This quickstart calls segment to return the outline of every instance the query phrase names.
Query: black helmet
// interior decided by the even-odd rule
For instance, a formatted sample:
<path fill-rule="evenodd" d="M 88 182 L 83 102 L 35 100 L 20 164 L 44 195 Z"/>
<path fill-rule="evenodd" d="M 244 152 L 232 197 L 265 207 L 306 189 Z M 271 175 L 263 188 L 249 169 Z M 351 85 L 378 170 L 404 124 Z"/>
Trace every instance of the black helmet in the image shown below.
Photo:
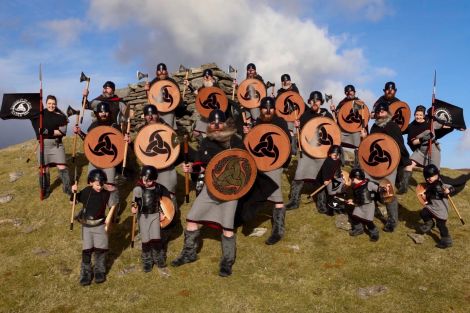
<path fill-rule="evenodd" d="M 253 63 L 249 63 L 246 68 L 247 71 L 251 69 L 256 70 L 256 65 Z"/>
<path fill-rule="evenodd" d="M 376 114 L 383 110 L 384 111 L 390 112 L 389 111 L 389 104 L 386 102 L 380 102 L 376 104 L 374 108 L 374 113 L 376 113 Z"/>
<path fill-rule="evenodd" d="M 144 116 L 153 115 L 158 115 L 158 110 L 156 106 L 152 104 L 148 104 L 144 106 L 143 110 Z"/>
<path fill-rule="evenodd" d="M 329 148 L 328 152 L 328 156 L 329 155 L 333 153 L 337 153 L 336 154 L 340 155 L 342 154 L 342 150 L 341 146 L 337 145 L 333 145 Z"/>
<path fill-rule="evenodd" d="M 203 71 L 203 75 L 204 77 L 207 76 L 213 77 L 213 73 L 212 69 L 206 69 Z"/>
<path fill-rule="evenodd" d="M 154 166 L 150 165 L 144 165 L 142 168 L 140 176 L 142 177 L 140 178 L 145 178 L 148 180 L 155 181 L 158 177 L 158 172 L 156 168 Z"/>
<path fill-rule="evenodd" d="M 311 91 L 308 101 L 309 102 L 313 100 L 315 102 L 316 100 L 320 100 L 322 105 L 324 102 L 323 96 L 321 92 L 317 91 L 313 91 L 312 93 Z"/>
<path fill-rule="evenodd" d="M 348 85 L 344 87 L 344 92 L 346 93 L 350 91 L 352 91 L 356 92 L 355 87 L 352 85 Z"/>
<path fill-rule="evenodd" d="M 260 108 L 266 108 L 268 110 L 275 108 L 275 99 L 271 97 L 265 97 L 261 99 L 260 104 Z"/>
<path fill-rule="evenodd" d="M 162 63 L 159 63 L 156 68 L 157 71 L 167 71 L 167 67 L 166 64 Z"/>
<path fill-rule="evenodd" d="M 107 176 L 105 172 L 103 170 L 99 169 L 94 169 L 90 171 L 88 175 L 88 183 L 91 183 L 95 181 L 99 181 L 102 185 L 103 184 L 107 182 Z"/>
<path fill-rule="evenodd" d="M 362 180 L 366 179 L 365 178 L 365 174 L 363 170 L 359 168 L 353 168 L 350 173 L 349 178 L 352 179 L 356 178 Z"/>
<path fill-rule="evenodd" d="M 110 113 L 110 104 L 107 102 L 101 102 L 99 103 L 98 103 L 94 110 L 95 113 Z"/>
<path fill-rule="evenodd" d="M 435 175 L 439 175 L 439 170 L 436 165 L 432 164 L 428 164 L 430 165 L 426 165 L 423 169 L 423 175 L 425 179 L 429 178 Z"/>
<path fill-rule="evenodd" d="M 422 105 L 418 105 L 415 110 L 414 114 L 416 114 L 418 112 L 423 112 L 423 114 L 426 114 L 426 108 Z"/>
<path fill-rule="evenodd" d="M 396 91 L 397 90 L 396 87 L 395 83 L 391 81 L 390 81 L 386 83 L 385 84 L 383 92 L 384 91 L 391 89 Z"/>
<path fill-rule="evenodd" d="M 218 109 L 214 109 L 216 110 L 211 111 L 210 115 L 209 113 L 208 122 L 211 123 L 213 122 L 218 123 L 222 123 L 226 121 L 226 117 L 224 112 Z"/>
<path fill-rule="evenodd" d="M 110 81 L 108 81 L 104 83 L 103 88 L 105 88 L 110 87 L 113 91 L 115 90 L 115 86 L 114 82 Z"/>
<path fill-rule="evenodd" d="M 290 75 L 288 74 L 283 74 L 281 77 L 281 82 L 288 81 L 292 80 L 291 79 Z"/>

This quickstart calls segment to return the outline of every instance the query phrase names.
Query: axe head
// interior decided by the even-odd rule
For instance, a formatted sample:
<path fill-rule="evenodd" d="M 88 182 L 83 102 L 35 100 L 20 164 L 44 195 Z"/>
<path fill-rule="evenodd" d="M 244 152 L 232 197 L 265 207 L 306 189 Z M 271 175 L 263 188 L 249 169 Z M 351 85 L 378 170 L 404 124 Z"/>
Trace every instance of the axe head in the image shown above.
<path fill-rule="evenodd" d="M 67 117 L 69 117 L 73 115 L 77 115 L 81 112 L 78 110 L 73 109 L 70 105 L 69 105 L 66 111 Z"/>
<path fill-rule="evenodd" d="M 266 84 L 266 88 L 274 87 L 275 85 L 275 83 L 271 83 L 269 80 Z"/>
<path fill-rule="evenodd" d="M 184 65 L 180 64 L 179 68 L 179 72 L 188 72 L 190 71 L 188 67 L 187 69 Z"/>
<path fill-rule="evenodd" d="M 325 94 L 325 98 L 326 102 L 327 102 L 332 99 L 332 94 L 328 95 L 329 94 Z"/>
<path fill-rule="evenodd" d="M 86 76 L 82 71 L 80 77 L 80 82 L 87 81 L 91 80 L 90 79 L 90 78 Z"/>
<path fill-rule="evenodd" d="M 148 74 L 143 73 L 139 71 L 137 71 L 137 78 L 139 81 L 143 79 L 144 78 L 148 78 Z"/>

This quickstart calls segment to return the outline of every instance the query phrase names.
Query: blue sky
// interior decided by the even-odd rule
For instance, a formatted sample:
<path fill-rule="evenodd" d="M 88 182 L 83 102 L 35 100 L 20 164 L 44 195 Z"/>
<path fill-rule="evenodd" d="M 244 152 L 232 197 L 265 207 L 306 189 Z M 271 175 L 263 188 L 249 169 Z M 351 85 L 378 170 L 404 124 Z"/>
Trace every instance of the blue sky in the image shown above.
<path fill-rule="evenodd" d="M 255 62 L 261 75 L 267 80 L 279 82 L 280 74 L 289 72 L 305 98 L 313 89 L 333 94 L 337 102 L 341 99 L 343 86 L 352 82 L 360 95 L 369 105 L 382 94 L 384 82 L 394 80 L 398 88 L 397 96 L 414 108 L 417 104 L 430 105 L 434 70 L 437 71 L 436 97 L 465 108 L 466 121 L 470 124 L 470 112 L 467 108 L 468 70 L 467 61 L 470 55 L 470 27 L 466 26 L 470 18 L 470 4 L 466 1 L 429 1 L 341 0 L 319 1 L 314 0 L 270 1 L 239 0 L 230 2 L 219 0 L 128 1 L 124 0 L 56 1 L 3 1 L 0 5 L 0 92 L 33 92 L 38 89 L 37 72 L 39 63 L 43 63 L 44 93 L 58 95 L 60 107 L 79 107 L 83 85 L 79 83 L 80 72 L 84 71 L 91 79 L 91 98 L 98 94 L 104 81 L 113 79 L 119 88 L 135 82 L 135 71 L 140 70 L 153 74 L 155 65 L 160 62 L 166 62 L 172 72 L 181 64 L 194 67 L 214 60 L 222 69 L 232 64 L 242 72 L 246 63 Z M 454 132 L 442 140 L 444 166 L 458 168 L 469 167 L 470 153 L 470 132 Z M 0 147 L 32 138 L 33 132 L 27 121 L 0 121 Z"/>

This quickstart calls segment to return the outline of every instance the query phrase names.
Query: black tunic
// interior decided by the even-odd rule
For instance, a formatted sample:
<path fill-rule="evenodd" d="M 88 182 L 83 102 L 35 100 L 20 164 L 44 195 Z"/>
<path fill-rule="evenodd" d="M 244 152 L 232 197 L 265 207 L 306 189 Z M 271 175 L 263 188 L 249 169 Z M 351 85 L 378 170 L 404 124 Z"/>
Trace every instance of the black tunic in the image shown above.
<path fill-rule="evenodd" d="M 51 112 L 48 110 L 43 110 L 43 128 L 48 130 L 47 135 L 43 135 L 43 139 L 53 139 L 58 137 L 54 135 L 54 130 L 59 130 L 59 128 L 67 125 L 68 121 L 66 116 L 62 113 L 58 111 Z M 33 127 L 36 134 L 37 139 L 39 139 L 39 128 L 40 122 L 39 117 L 32 120 L 31 121 Z M 62 135 L 65 136 L 65 134 Z"/>

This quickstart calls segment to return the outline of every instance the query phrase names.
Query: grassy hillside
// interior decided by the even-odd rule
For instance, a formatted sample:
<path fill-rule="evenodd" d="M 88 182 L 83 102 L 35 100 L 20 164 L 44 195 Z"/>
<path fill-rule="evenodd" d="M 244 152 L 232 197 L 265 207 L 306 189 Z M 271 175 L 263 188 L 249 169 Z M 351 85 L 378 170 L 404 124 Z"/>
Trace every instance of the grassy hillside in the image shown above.
<path fill-rule="evenodd" d="M 130 248 L 131 217 L 127 208 L 120 223 L 113 228 L 110 235 L 110 252 L 108 282 L 83 288 L 78 284 L 81 253 L 80 225 L 76 223 L 73 232 L 69 231 L 70 204 L 55 181 L 58 177 L 56 169 L 52 170 L 53 193 L 46 201 L 39 201 L 37 170 L 35 162 L 25 163 L 35 144 L 31 141 L 0 150 L 0 195 L 13 194 L 13 201 L 0 205 L 0 312 L 97 312 L 105 310 L 111 312 L 338 312 L 468 312 L 470 305 L 470 249 L 468 244 L 470 237 L 470 191 L 468 187 L 453 199 L 467 223 L 463 227 L 454 212 L 450 212 L 449 227 L 455 246 L 446 250 L 435 249 L 437 230 L 421 244 L 415 244 L 406 234 L 414 233 L 419 221 L 419 205 L 413 191 L 399 198 L 401 223 L 393 234 L 380 232 L 380 240 L 373 244 L 366 235 L 351 238 L 346 231 L 335 228 L 335 218 L 317 214 L 313 204 L 302 204 L 301 208 L 287 212 L 286 238 L 274 246 L 268 246 L 263 243 L 271 231 L 268 206 L 260 215 L 256 223 L 237 231 L 238 252 L 233 275 L 227 279 L 217 276 L 220 253 L 219 233 L 209 229 L 203 231 L 204 242 L 197 262 L 177 268 L 169 267 L 171 277 L 163 277 L 156 269 L 147 275 L 140 270 L 140 250 Z M 180 252 L 183 239 L 181 226 L 173 231 L 174 239 L 170 242 L 168 256 L 170 262 Z M 265 227 L 269 231 L 262 237 L 247 237 L 253 227 Z M 9 172 L 22 171 L 25 175 L 13 183 L 9 183 Z M 128 202 L 133 181 L 129 180 L 122 186 Z M 370 288 L 380 291 L 376 295 L 362 296 L 363 288 Z M 79 155 L 79 168 L 86 174 L 86 159 Z M 421 173 L 415 171 L 413 183 L 423 181 Z M 191 205 L 182 204 L 182 217 L 186 216 Z M 445 174 L 456 177 L 460 172 L 445 170 Z M 179 194 L 183 193 L 183 178 L 180 174 Z M 283 187 L 286 200 L 289 190 L 287 182 Z M 84 186 L 85 178 L 82 174 L 80 187 Z M 376 219 L 377 224 L 382 228 L 382 223 Z"/>

